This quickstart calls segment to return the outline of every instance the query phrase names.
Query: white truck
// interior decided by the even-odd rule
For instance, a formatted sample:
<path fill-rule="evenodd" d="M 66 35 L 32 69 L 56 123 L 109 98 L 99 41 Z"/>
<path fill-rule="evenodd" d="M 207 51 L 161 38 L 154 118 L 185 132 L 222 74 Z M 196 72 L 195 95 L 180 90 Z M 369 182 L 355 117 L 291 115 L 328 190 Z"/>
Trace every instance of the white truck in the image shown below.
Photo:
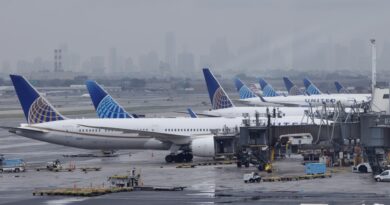
<path fill-rule="evenodd" d="M 248 182 L 250 183 L 259 182 L 261 181 L 261 176 L 257 175 L 259 174 L 255 172 L 250 172 L 252 173 L 244 174 L 243 179 L 245 183 L 249 183 Z"/>
<path fill-rule="evenodd" d="M 0 155 L 0 172 L 23 172 L 27 169 L 24 167 L 26 167 L 25 162 L 21 159 L 5 159 L 3 155 Z"/>
<path fill-rule="evenodd" d="M 381 174 L 377 175 L 374 177 L 377 182 L 386 181 L 390 181 L 390 170 L 385 170 L 387 171 L 383 171 Z"/>

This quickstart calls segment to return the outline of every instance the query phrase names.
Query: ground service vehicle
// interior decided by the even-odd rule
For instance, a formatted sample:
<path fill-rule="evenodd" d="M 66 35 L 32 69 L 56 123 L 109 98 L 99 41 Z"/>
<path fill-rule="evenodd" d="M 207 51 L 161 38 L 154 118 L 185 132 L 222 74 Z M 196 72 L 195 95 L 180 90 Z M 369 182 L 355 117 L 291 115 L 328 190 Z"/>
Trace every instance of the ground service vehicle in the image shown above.
<path fill-rule="evenodd" d="M 387 171 L 384 171 L 380 174 L 375 176 L 375 180 L 379 182 L 382 181 L 390 181 L 390 170 L 385 170 Z"/>
<path fill-rule="evenodd" d="M 21 159 L 5 159 L 3 155 L 0 155 L 0 172 L 24 172 L 25 170 L 25 162 Z"/>

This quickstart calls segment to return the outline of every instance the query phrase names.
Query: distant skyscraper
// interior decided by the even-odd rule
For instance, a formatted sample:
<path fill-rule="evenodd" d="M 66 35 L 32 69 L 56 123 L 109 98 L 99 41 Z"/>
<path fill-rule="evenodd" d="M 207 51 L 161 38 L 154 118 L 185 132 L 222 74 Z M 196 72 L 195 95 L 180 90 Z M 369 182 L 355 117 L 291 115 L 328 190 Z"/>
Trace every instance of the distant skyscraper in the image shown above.
<path fill-rule="evenodd" d="M 153 51 L 152 51 L 145 55 L 141 55 L 139 58 L 139 65 L 140 69 L 144 72 L 148 72 L 155 75 L 158 75 L 158 73 L 156 73 L 159 69 L 160 62 L 158 56 L 157 52 Z"/>
<path fill-rule="evenodd" d="M 109 60 L 108 71 L 110 71 L 114 73 L 114 72 L 118 72 L 118 60 L 117 51 L 115 47 L 114 47 L 110 49 L 109 54 Z"/>
<path fill-rule="evenodd" d="M 11 66 L 9 61 L 3 61 L 2 63 L 1 70 L 2 72 L 7 73 L 11 72 Z"/>
<path fill-rule="evenodd" d="M 35 58 L 32 64 L 32 69 L 35 71 L 42 71 L 46 70 L 43 59 L 39 57 L 38 57 L 36 58 Z"/>
<path fill-rule="evenodd" d="M 134 71 L 135 67 L 133 60 L 131 57 L 129 57 L 125 59 L 124 66 L 124 71 L 126 72 L 130 72 Z"/>
<path fill-rule="evenodd" d="M 60 51 L 61 49 L 61 71 L 68 71 L 70 70 L 69 65 L 69 52 L 68 45 L 66 44 L 61 44 L 58 48 Z"/>
<path fill-rule="evenodd" d="M 224 66 L 230 60 L 232 56 L 229 49 L 228 43 L 225 37 L 221 38 L 217 38 L 215 42 L 211 44 L 210 49 L 210 59 L 214 66 L 216 66 L 215 70 L 220 68 L 220 66 Z"/>
<path fill-rule="evenodd" d="M 176 67 L 176 41 L 175 34 L 172 32 L 167 32 L 165 38 L 165 61 L 169 66 L 170 68 L 174 70 Z"/>
<path fill-rule="evenodd" d="M 183 71 L 179 73 L 182 73 L 187 76 L 193 75 L 194 74 L 195 66 L 194 60 L 194 56 L 193 54 L 186 51 L 183 51 L 178 55 L 177 68 L 181 70 L 179 71 Z"/>
<path fill-rule="evenodd" d="M 31 65 L 31 63 L 24 60 L 18 60 L 16 64 L 17 70 L 17 72 L 22 73 L 26 73 L 31 72 L 32 63 Z"/>
<path fill-rule="evenodd" d="M 95 74 L 102 74 L 105 72 L 105 68 L 104 64 L 105 64 L 103 56 L 92 56 L 89 60 L 84 62 L 83 64 L 83 68 L 85 72 L 91 72 Z"/>
<path fill-rule="evenodd" d="M 62 66 L 62 50 L 60 49 L 55 49 L 54 52 L 54 70 L 55 72 L 59 72 L 63 71 Z"/>

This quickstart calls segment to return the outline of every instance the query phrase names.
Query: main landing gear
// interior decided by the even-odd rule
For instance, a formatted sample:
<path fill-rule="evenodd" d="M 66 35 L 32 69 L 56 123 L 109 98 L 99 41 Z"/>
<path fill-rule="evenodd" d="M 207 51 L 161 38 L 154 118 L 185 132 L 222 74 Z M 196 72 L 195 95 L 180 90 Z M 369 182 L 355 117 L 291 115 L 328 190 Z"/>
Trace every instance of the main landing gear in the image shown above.
<path fill-rule="evenodd" d="M 178 163 L 187 162 L 191 162 L 193 158 L 193 155 L 191 153 L 187 152 L 181 152 L 183 153 L 175 154 L 171 154 L 166 156 L 165 159 L 167 163 L 171 163 L 175 162 Z"/>

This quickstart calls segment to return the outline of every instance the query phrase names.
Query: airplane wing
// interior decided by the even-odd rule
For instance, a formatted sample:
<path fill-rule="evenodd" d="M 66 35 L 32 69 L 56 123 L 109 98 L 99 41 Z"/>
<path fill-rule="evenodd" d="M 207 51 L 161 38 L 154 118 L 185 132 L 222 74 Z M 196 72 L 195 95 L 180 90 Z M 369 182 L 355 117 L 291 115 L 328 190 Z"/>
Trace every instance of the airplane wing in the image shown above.
<path fill-rule="evenodd" d="M 0 126 L 0 129 L 4 129 L 9 131 L 11 133 L 16 133 L 18 131 L 22 132 L 39 133 L 47 133 L 48 131 L 43 130 L 35 128 L 30 128 L 30 127 L 28 128 L 16 127 Z"/>
<path fill-rule="evenodd" d="M 168 133 L 164 133 L 151 131 L 146 131 L 130 129 L 120 128 L 111 127 L 99 126 L 95 126 L 85 125 L 79 124 L 79 126 L 87 127 L 89 128 L 102 129 L 118 131 L 121 131 L 125 133 L 134 133 L 139 135 L 140 136 L 146 136 L 153 137 L 161 141 L 166 142 L 170 142 L 178 145 L 182 145 L 189 144 L 191 141 L 191 136 L 185 135 L 180 135 Z"/>
<path fill-rule="evenodd" d="M 274 106 L 278 106 L 279 104 L 279 106 L 294 107 L 299 107 L 300 105 L 292 103 L 280 102 L 270 102 L 266 100 L 265 100 L 263 96 L 259 95 L 260 100 L 264 103 L 270 103 L 276 105 Z"/>
<path fill-rule="evenodd" d="M 198 116 L 211 117 L 220 117 L 222 116 L 209 114 L 201 113 L 193 112 Z M 188 110 L 187 112 L 183 111 L 176 111 L 176 113 L 181 113 L 188 114 Z"/>

